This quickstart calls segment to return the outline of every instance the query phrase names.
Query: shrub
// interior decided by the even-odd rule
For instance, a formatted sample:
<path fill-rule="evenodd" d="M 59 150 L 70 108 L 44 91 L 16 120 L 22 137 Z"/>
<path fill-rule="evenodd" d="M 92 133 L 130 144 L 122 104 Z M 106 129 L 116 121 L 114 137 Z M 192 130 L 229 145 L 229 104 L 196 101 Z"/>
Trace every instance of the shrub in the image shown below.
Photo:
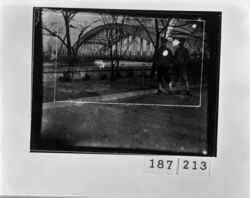
<path fill-rule="evenodd" d="M 91 76 L 87 73 L 86 72 L 83 78 L 83 80 L 87 81 L 91 79 Z"/>
<path fill-rule="evenodd" d="M 106 74 L 102 74 L 101 76 L 101 80 L 107 80 L 108 79 L 108 75 Z"/>
<path fill-rule="evenodd" d="M 116 74 L 118 75 L 115 77 L 119 78 L 123 78 L 122 74 L 118 71 Z"/>
<path fill-rule="evenodd" d="M 69 72 L 65 72 L 64 71 L 63 76 L 59 77 L 59 80 L 63 82 L 68 82 L 72 80 L 72 72 L 67 71 Z"/>
<path fill-rule="evenodd" d="M 131 78 L 134 76 L 134 71 L 132 70 L 128 72 L 127 73 L 126 77 Z"/>

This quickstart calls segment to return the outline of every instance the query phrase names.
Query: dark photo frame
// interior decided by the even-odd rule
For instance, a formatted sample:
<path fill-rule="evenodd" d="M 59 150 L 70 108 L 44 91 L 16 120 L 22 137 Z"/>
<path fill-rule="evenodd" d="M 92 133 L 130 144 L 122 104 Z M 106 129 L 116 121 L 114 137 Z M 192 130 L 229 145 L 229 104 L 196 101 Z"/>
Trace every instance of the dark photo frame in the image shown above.
<path fill-rule="evenodd" d="M 34 7 L 33 12 L 32 83 L 32 113 L 30 151 L 35 152 L 99 153 L 112 154 L 152 154 L 202 156 L 217 157 L 217 132 L 219 89 L 220 50 L 221 30 L 221 12 L 185 11 L 122 10 L 108 9 L 89 9 Z"/>

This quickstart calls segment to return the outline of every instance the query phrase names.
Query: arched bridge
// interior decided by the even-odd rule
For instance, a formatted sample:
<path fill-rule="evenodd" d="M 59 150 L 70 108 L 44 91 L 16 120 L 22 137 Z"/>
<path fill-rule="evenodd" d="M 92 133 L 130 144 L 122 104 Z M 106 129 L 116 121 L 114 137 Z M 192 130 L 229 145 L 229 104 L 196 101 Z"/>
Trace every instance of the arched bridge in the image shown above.
<path fill-rule="evenodd" d="M 121 52 L 119 53 L 125 53 L 130 56 L 152 56 L 154 49 L 152 41 L 155 42 L 156 35 L 153 29 L 147 29 L 147 31 L 139 25 L 117 24 L 116 28 L 119 29 L 118 34 L 122 33 L 122 40 L 118 40 L 119 44 L 121 44 L 119 48 Z M 107 24 L 105 25 L 101 25 L 94 28 L 90 30 L 80 37 L 79 41 L 74 45 L 74 49 L 80 48 L 78 49 L 79 54 L 90 55 L 102 55 L 104 56 L 109 54 L 109 47 L 108 42 L 112 42 L 112 45 L 116 45 L 117 41 L 111 39 L 107 35 L 107 29 L 113 25 L 111 24 Z"/>

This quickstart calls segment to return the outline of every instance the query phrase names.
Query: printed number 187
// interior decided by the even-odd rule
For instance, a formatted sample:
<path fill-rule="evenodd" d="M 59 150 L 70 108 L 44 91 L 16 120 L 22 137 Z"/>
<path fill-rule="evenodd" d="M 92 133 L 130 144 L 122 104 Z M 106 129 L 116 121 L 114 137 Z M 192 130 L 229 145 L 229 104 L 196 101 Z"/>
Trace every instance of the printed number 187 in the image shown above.
<path fill-rule="evenodd" d="M 167 167 L 167 169 L 171 169 L 171 168 L 173 161 L 171 160 L 165 160 L 167 161 L 160 160 L 156 160 L 156 163 L 154 159 L 151 159 L 150 162 L 150 167 L 148 168 L 153 168 L 164 169 L 162 168 Z"/>

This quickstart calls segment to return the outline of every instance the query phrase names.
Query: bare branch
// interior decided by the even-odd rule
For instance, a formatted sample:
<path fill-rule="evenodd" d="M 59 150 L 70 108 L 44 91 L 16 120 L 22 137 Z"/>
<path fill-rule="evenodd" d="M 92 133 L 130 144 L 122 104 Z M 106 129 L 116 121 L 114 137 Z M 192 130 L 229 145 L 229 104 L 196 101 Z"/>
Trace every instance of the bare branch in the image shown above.
<path fill-rule="evenodd" d="M 73 19 L 76 14 L 76 12 L 72 13 L 70 13 L 69 16 L 68 22 L 69 22 Z"/>
<path fill-rule="evenodd" d="M 65 39 L 62 39 L 59 35 L 52 31 L 44 25 L 41 27 L 46 31 L 52 36 L 56 37 L 66 46 L 67 46 L 64 40 Z"/>
<path fill-rule="evenodd" d="M 154 46 L 155 48 L 155 44 L 153 39 L 148 29 L 138 18 L 134 18 L 141 26 L 143 28 L 147 34 L 150 40 Z"/>
<path fill-rule="evenodd" d="M 83 34 L 86 30 L 88 28 L 97 22 L 99 22 L 97 20 L 84 27 L 83 26 L 79 26 L 81 27 L 81 30 L 78 35 L 78 39 L 76 41 L 73 46 L 74 46 L 74 50 L 77 52 L 82 44 L 80 41 L 81 41 L 81 38 Z"/>
<path fill-rule="evenodd" d="M 61 50 L 63 45 L 64 45 L 62 42 L 58 51 L 58 55 L 59 54 Z M 65 42 L 66 36 L 66 34 L 63 39 L 64 43 Z"/>
<path fill-rule="evenodd" d="M 124 52 L 120 57 L 121 58 L 123 58 L 124 54 L 125 55 L 133 41 L 134 41 L 135 37 L 135 32 L 131 40 L 127 46 Z"/>
<path fill-rule="evenodd" d="M 166 32 L 170 22 L 170 19 L 168 19 L 168 20 L 165 24 L 163 20 L 161 20 L 161 22 L 163 26 L 163 28 L 159 31 L 160 35 L 163 31 L 165 36 L 166 34 Z"/>
<path fill-rule="evenodd" d="M 156 33 L 158 36 L 160 32 L 159 31 L 159 26 L 158 19 L 155 19 L 155 25 Z"/>

